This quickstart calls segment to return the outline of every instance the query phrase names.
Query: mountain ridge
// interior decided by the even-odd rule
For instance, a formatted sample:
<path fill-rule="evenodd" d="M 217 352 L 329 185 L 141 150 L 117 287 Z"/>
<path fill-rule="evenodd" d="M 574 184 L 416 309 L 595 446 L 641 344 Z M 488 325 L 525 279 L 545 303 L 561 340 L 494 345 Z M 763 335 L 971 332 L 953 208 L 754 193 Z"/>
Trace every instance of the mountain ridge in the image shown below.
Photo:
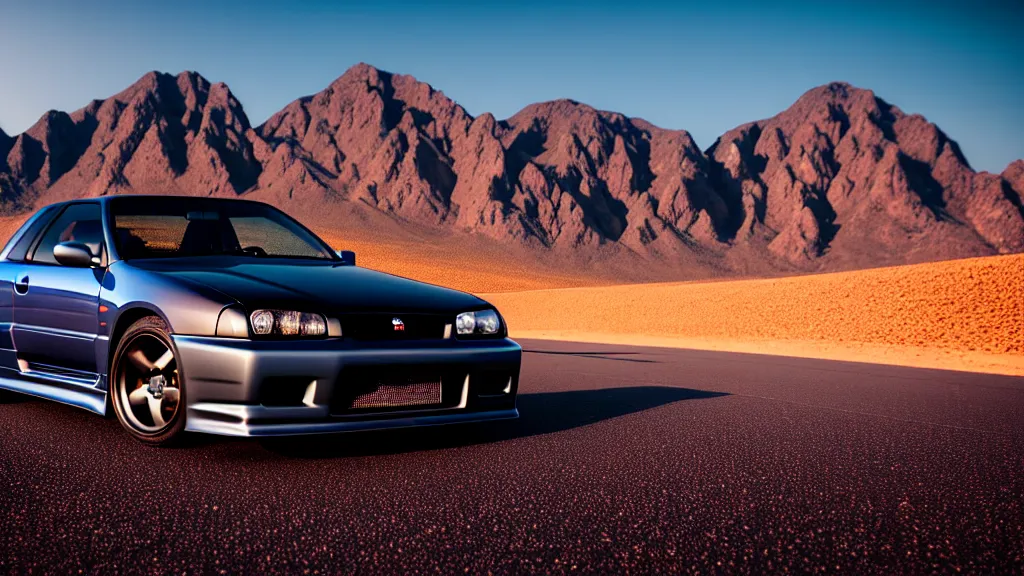
<path fill-rule="evenodd" d="M 298 98 L 255 128 L 228 87 L 187 71 L 174 76 L 152 71 L 121 92 L 69 114 L 51 110 L 24 133 L 12 137 L 0 132 L 0 202 L 9 214 L 43 202 L 113 193 L 135 192 L 243 196 L 268 201 L 309 221 L 343 221 L 374 231 L 372 222 L 412 223 L 448 234 L 475 234 L 536 251 L 637 258 L 639 262 L 736 274 L 832 270 L 1024 251 L 1024 159 L 1011 163 L 1001 175 L 973 171 L 954 140 L 919 114 L 907 114 L 868 91 L 839 81 L 813 88 L 780 114 L 735 127 L 702 151 L 685 130 L 663 129 L 645 121 L 566 99 L 531 104 L 503 121 L 486 112 L 475 117 L 444 93 L 413 78 L 358 63 L 318 93 Z"/>

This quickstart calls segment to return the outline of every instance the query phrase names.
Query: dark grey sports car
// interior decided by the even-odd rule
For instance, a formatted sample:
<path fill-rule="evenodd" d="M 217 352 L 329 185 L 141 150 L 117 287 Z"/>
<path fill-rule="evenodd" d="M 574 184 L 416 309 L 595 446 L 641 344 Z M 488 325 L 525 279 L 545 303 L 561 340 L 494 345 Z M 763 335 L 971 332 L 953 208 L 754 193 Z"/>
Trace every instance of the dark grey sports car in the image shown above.
<path fill-rule="evenodd" d="M 352 252 L 337 253 L 305 227 L 272 206 L 250 201 L 191 197 L 119 196 L 55 204 L 41 209 L 14 234 L 0 256 L 0 388 L 52 399 L 104 414 L 111 410 L 134 437 L 148 444 L 170 443 L 186 431 L 245 436 L 285 435 L 401 427 L 513 418 L 522 350 L 508 337 L 501 315 L 485 301 L 471 295 L 357 267 Z"/>

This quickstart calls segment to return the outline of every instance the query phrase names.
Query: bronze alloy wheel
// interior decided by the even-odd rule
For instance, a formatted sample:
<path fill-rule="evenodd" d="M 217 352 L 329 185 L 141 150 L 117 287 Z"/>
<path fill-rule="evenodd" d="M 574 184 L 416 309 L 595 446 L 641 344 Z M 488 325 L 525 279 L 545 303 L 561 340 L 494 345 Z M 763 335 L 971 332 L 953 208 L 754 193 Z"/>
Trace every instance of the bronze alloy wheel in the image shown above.
<path fill-rule="evenodd" d="M 115 412 L 122 425 L 136 438 L 145 443 L 155 445 L 165 445 L 178 438 L 183 430 L 185 418 L 184 392 L 181 382 L 180 369 L 166 325 L 157 317 L 147 317 L 139 320 L 129 328 L 119 342 L 115 355 L 111 375 L 111 390 Z"/>

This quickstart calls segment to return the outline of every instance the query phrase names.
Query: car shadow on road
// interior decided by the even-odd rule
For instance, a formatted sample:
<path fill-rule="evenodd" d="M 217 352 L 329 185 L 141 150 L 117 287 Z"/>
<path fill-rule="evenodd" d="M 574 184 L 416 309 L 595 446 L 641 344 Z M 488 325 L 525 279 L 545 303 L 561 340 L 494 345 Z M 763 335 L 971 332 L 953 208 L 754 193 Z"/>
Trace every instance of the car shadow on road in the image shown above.
<path fill-rule="evenodd" d="M 362 432 L 305 437 L 276 438 L 260 440 L 264 448 L 281 455 L 300 458 L 334 458 L 390 454 L 449 448 L 502 441 L 565 431 L 681 401 L 707 399 L 729 395 L 725 393 L 663 386 L 637 386 L 586 390 L 519 394 L 517 404 L 521 417 L 516 420 L 370 432 Z"/>
<path fill-rule="evenodd" d="M 658 361 L 649 359 L 639 358 L 632 358 L 641 353 L 635 352 L 607 351 L 561 351 L 539 350 L 523 350 L 524 354 L 554 355 L 557 356 L 570 356 L 582 358 L 609 360 L 642 363 L 658 363 Z"/>

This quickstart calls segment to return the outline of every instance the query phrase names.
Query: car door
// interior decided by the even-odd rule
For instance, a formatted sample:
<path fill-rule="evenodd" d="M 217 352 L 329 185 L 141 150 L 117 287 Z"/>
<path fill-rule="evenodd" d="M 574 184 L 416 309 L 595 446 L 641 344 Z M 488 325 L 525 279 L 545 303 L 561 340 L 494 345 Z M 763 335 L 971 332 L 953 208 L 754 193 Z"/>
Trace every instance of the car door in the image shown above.
<path fill-rule="evenodd" d="M 96 347 L 99 325 L 98 317 L 99 295 L 105 267 L 101 206 L 94 201 L 68 204 L 35 242 L 24 261 L 15 266 L 13 289 L 12 338 L 20 370 L 92 379 L 98 374 Z M 92 268 L 63 266 L 56 261 L 53 252 L 55 245 L 67 241 L 83 242 L 103 260 L 104 266 Z"/>
<path fill-rule="evenodd" d="M 29 249 L 59 210 L 57 206 L 49 206 L 41 210 L 34 216 L 28 219 L 12 236 L 0 254 L 0 376 L 10 376 L 9 371 L 18 372 L 19 368 L 12 338 L 13 308 L 14 293 L 13 288 L 15 276 L 22 268 Z"/>

